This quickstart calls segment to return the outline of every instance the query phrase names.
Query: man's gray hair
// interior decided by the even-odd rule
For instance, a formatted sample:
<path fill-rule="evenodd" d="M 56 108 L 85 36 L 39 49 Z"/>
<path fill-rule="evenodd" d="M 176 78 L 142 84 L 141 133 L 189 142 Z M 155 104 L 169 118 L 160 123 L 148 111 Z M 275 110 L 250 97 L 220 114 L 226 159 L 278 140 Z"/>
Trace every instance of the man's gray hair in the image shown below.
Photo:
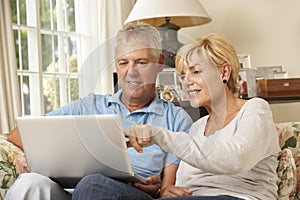
<path fill-rule="evenodd" d="M 138 23 L 136 24 L 130 23 L 125 25 L 122 29 L 120 29 L 116 37 L 115 48 L 116 51 L 118 47 L 122 47 L 127 45 L 133 40 L 135 41 L 140 40 L 147 43 L 148 47 L 152 49 L 153 55 L 157 62 L 159 57 L 162 52 L 162 46 L 160 34 L 158 30 L 154 27 L 148 24 L 144 23 Z"/>

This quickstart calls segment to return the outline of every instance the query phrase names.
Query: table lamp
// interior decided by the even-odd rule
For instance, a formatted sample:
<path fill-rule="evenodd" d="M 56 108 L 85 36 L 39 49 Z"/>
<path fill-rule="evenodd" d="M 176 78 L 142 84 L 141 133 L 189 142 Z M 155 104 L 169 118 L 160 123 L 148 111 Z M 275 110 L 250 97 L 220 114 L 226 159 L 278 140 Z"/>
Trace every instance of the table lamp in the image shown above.
<path fill-rule="evenodd" d="M 208 23 L 212 20 L 200 3 L 199 0 L 137 0 L 127 19 L 125 20 L 124 24 L 131 23 L 144 22 L 158 28 L 162 38 L 162 43 L 163 51 L 165 58 L 164 65 L 171 67 L 175 67 L 175 58 L 177 51 L 182 45 L 178 40 L 178 30 L 182 27 L 187 27 L 200 25 Z"/>

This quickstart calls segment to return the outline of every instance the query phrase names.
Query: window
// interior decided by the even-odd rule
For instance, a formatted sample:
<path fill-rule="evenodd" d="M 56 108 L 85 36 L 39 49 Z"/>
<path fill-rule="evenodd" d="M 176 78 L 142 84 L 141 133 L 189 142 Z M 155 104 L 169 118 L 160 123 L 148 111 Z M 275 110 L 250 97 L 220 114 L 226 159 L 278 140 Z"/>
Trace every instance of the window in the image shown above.
<path fill-rule="evenodd" d="M 76 0 L 11 0 L 12 22 L 12 26 L 14 34 L 19 84 L 20 88 L 22 108 L 22 115 L 42 115 L 62 106 L 78 98 L 78 68 L 77 43 L 79 35 L 76 31 L 75 14 L 76 16 Z"/>

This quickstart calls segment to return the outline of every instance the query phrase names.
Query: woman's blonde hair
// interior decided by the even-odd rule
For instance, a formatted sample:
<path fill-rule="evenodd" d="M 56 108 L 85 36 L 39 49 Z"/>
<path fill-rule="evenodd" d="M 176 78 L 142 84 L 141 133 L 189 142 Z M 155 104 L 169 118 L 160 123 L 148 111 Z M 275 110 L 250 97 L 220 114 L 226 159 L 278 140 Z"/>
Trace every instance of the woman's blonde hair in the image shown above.
<path fill-rule="evenodd" d="M 182 73 L 184 66 L 187 66 L 187 59 L 190 54 L 197 48 L 202 47 L 206 50 L 207 53 L 219 69 L 226 63 L 230 64 L 231 68 L 231 72 L 230 77 L 227 84 L 231 92 L 235 93 L 237 89 L 237 82 L 239 74 L 240 66 L 236 52 L 231 42 L 223 36 L 219 34 L 214 33 L 210 33 L 199 39 L 198 39 L 193 43 L 187 44 L 180 48 L 177 54 L 175 64 L 176 62 L 176 69 L 178 73 Z"/>

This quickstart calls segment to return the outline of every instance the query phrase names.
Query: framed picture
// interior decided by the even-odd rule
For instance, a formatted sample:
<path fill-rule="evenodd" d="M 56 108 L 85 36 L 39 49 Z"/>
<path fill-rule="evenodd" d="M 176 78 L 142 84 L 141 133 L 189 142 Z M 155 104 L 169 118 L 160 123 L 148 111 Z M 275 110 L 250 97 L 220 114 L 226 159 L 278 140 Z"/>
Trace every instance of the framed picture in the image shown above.
<path fill-rule="evenodd" d="M 271 71 L 272 72 L 274 73 L 278 73 L 282 72 L 282 66 L 262 66 L 258 68 L 270 69 Z"/>
<path fill-rule="evenodd" d="M 177 86 L 178 84 L 178 80 L 179 82 L 178 78 L 175 68 L 166 68 L 161 72 L 159 73 L 157 79 L 156 84 L 159 85 L 168 85 Z"/>
<path fill-rule="evenodd" d="M 241 69 L 246 69 L 244 68 L 248 69 L 246 68 L 251 68 L 250 57 L 250 55 L 248 54 L 238 54 L 238 58 L 240 65 Z"/>

